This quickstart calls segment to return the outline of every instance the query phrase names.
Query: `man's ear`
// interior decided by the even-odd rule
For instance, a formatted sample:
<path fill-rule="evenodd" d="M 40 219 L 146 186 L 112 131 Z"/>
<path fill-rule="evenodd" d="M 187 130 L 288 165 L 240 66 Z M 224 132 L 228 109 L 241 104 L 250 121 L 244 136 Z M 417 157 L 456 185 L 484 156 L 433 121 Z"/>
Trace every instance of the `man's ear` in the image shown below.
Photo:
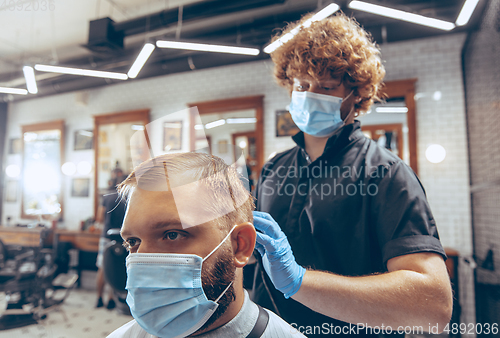
<path fill-rule="evenodd" d="M 256 239 L 256 232 L 253 224 L 249 222 L 245 222 L 237 225 L 234 229 L 231 238 L 233 243 L 234 253 L 234 263 L 237 268 L 241 268 L 245 266 L 248 262 L 249 258 L 252 256 L 255 245 Z"/>

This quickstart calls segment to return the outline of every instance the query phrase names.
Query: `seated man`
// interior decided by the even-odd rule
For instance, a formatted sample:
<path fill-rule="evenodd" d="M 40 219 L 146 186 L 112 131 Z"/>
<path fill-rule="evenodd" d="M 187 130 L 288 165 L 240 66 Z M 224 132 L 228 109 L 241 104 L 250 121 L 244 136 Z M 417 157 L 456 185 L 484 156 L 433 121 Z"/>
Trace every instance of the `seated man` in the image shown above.
<path fill-rule="evenodd" d="M 124 242 L 130 252 L 127 258 L 127 301 L 134 319 L 116 330 L 107 337 L 122 337 L 139 338 L 162 337 L 305 337 L 271 311 L 262 309 L 252 302 L 243 287 L 242 269 L 247 263 L 253 252 L 257 233 L 252 224 L 253 199 L 242 183 L 236 170 L 217 157 L 199 153 L 183 153 L 158 156 L 139 165 L 118 188 L 120 194 L 129 201 L 121 232 Z"/>

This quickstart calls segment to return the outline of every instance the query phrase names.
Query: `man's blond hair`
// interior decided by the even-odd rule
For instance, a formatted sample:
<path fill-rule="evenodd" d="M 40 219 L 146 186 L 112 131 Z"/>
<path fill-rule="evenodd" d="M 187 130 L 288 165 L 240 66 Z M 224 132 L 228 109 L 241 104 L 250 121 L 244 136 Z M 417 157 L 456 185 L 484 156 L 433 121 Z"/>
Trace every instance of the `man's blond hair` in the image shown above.
<path fill-rule="evenodd" d="M 188 152 L 190 153 L 178 153 L 161 155 L 146 161 L 137 166 L 132 172 L 117 188 L 119 194 L 124 198 L 128 199 L 136 187 L 151 191 L 167 191 L 183 185 L 195 182 L 201 182 L 207 189 L 203 190 L 209 195 L 193 200 L 193 211 L 196 212 L 196 208 L 205 208 L 215 215 L 220 215 L 214 220 L 222 229 L 229 230 L 233 225 L 248 222 L 253 222 L 252 212 L 255 207 L 252 196 L 242 183 L 242 178 L 233 166 L 228 165 L 219 157 L 202 153 Z"/>

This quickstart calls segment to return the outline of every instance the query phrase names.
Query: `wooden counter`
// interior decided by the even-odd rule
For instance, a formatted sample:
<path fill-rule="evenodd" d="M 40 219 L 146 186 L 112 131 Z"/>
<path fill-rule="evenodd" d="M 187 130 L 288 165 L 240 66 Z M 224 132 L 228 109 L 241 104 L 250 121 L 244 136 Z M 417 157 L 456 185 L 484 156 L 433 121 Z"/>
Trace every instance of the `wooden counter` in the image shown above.
<path fill-rule="evenodd" d="M 69 255 L 67 250 L 72 248 L 79 250 L 78 259 L 78 263 L 70 268 L 76 268 L 79 277 L 78 282 L 78 286 L 80 286 L 80 280 L 82 270 L 96 270 L 96 258 L 99 247 L 100 232 L 94 233 L 86 232 L 75 230 L 66 230 L 58 229 L 54 230 L 41 227 L 37 228 L 15 227 L 0 227 L 0 239 L 7 245 L 18 245 L 28 247 L 52 247 L 57 256 L 68 257 L 67 259 L 62 259 L 68 266 L 69 262 Z M 62 250 L 59 249 L 62 244 Z M 43 242 L 41 246 L 41 239 Z"/>
<path fill-rule="evenodd" d="M 72 243 L 73 247 L 79 250 L 91 252 L 98 252 L 99 244 L 100 232 L 95 233 L 85 232 L 74 230 L 56 230 L 56 236 L 60 242 L 67 242 Z"/>
<path fill-rule="evenodd" d="M 6 244 L 11 244 L 25 246 L 31 246 L 35 247 L 40 245 L 40 238 L 42 231 L 49 231 L 51 235 L 53 233 L 51 229 L 38 227 L 39 228 L 11 227 L 0 227 L 0 239 Z M 91 252 L 98 252 L 100 232 L 96 233 L 84 232 L 76 230 L 68 230 L 56 229 L 55 234 L 55 240 L 59 242 L 70 242 L 74 248 L 79 250 Z M 52 236 L 48 236 L 48 239 L 44 240 L 46 244 L 51 245 L 52 243 Z"/>
<path fill-rule="evenodd" d="M 39 228 L 10 227 L 0 227 L 0 238 L 4 244 L 9 244 L 25 246 L 39 246 L 40 242 L 40 236 L 42 231 L 47 229 L 39 227 Z"/>

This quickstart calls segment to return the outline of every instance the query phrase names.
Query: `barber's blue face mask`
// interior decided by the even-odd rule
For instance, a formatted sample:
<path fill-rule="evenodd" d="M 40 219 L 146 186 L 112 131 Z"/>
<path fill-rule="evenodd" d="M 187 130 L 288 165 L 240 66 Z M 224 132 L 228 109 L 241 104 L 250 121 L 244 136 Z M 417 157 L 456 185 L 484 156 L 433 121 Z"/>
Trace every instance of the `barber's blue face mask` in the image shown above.
<path fill-rule="evenodd" d="M 342 98 L 329 95 L 320 94 L 312 92 L 305 92 L 293 91 L 291 101 L 289 108 L 292 118 L 295 123 L 300 130 L 312 136 L 321 137 L 331 136 L 337 130 L 343 126 L 344 122 L 341 117 L 340 107 L 343 100 Z"/>
<path fill-rule="evenodd" d="M 185 337 L 195 332 L 202 327 L 218 308 L 218 301 L 232 285 L 232 281 L 215 301 L 208 300 L 204 292 L 201 279 L 202 263 L 226 241 L 233 231 L 234 227 L 218 246 L 204 258 L 190 254 L 159 254 L 133 253 L 129 254 L 126 260 L 127 272 L 127 279 L 126 288 L 128 292 L 126 300 L 130 308 L 133 317 L 145 331 L 155 336 L 163 338 Z"/>

